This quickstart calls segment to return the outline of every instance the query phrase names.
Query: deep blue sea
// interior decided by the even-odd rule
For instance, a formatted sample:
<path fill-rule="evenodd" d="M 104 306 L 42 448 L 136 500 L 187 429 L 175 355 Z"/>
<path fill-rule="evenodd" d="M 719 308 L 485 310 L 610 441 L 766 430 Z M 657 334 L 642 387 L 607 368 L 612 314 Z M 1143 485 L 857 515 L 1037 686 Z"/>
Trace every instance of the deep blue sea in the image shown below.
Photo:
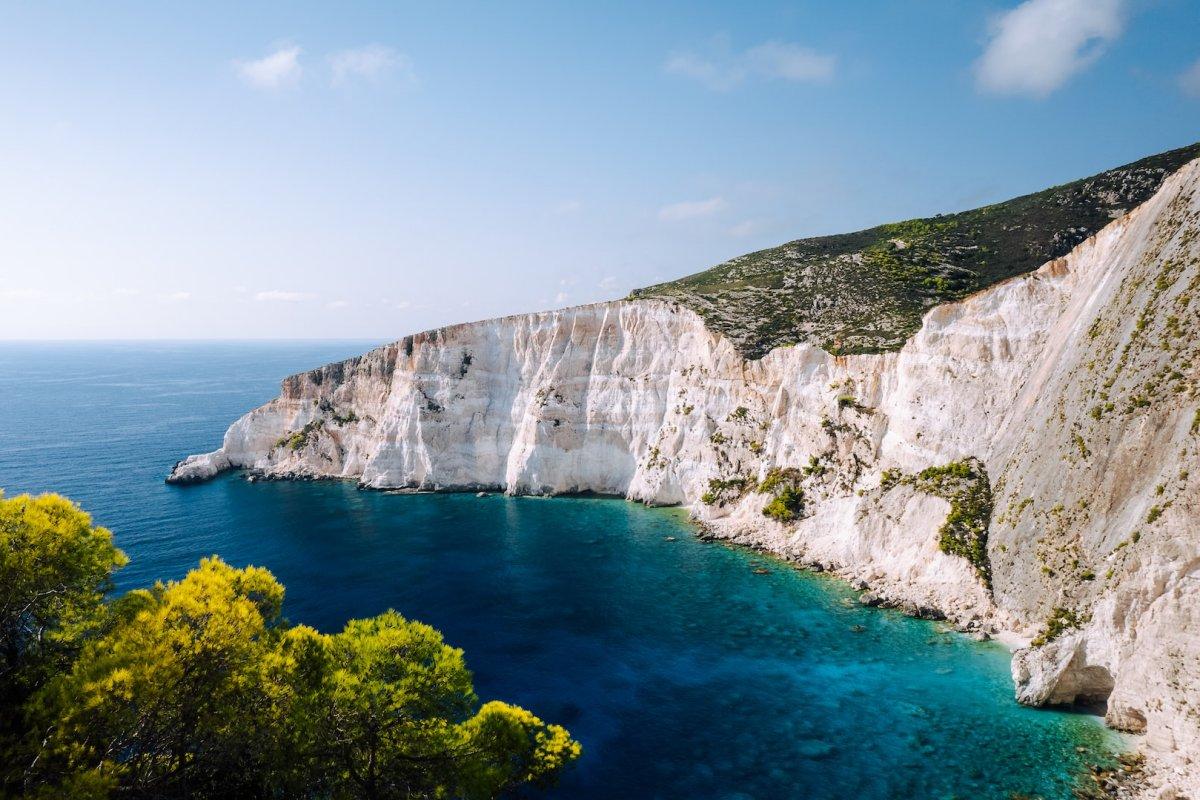
<path fill-rule="evenodd" d="M 1120 744 L 1090 716 L 1022 708 L 1013 701 L 1005 649 L 973 642 L 936 624 L 859 606 L 855 593 L 834 579 L 803 573 L 759 555 L 697 540 L 683 513 L 606 499 L 523 499 L 466 495 L 396 495 L 357 491 L 353 483 L 250 483 L 233 474 L 197 487 L 167 487 L 162 479 L 177 458 L 218 447 L 225 427 L 239 414 L 275 396 L 281 376 L 366 350 L 369 342 L 0 344 L 0 486 L 8 493 L 56 491 L 71 496 L 109 528 L 132 561 L 117 579 L 123 589 L 181 576 L 202 557 L 216 553 L 235 565 L 266 565 L 287 585 L 287 617 L 327 630 L 390 607 L 440 628 L 451 644 L 464 648 L 482 698 L 511 700 L 569 728 L 584 745 L 584 758 L 548 797 L 707 800 L 1005 798 L 1017 793 L 1064 799 L 1075 771 Z"/>

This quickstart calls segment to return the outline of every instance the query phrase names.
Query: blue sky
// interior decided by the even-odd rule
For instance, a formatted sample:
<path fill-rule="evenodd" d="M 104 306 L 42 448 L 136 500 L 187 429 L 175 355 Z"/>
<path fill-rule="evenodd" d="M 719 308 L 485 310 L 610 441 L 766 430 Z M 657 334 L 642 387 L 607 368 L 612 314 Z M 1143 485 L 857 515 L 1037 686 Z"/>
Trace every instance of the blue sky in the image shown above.
<path fill-rule="evenodd" d="M 1200 140 L 1200 8 L 1194 0 L 918 0 L 856 3 L 194 3 L 7 3 L 0 12 L 0 338 L 87 338 L 396 337 L 440 324 L 623 296 L 629 289 L 694 272 L 735 255 L 801 237 L 982 205 Z"/>

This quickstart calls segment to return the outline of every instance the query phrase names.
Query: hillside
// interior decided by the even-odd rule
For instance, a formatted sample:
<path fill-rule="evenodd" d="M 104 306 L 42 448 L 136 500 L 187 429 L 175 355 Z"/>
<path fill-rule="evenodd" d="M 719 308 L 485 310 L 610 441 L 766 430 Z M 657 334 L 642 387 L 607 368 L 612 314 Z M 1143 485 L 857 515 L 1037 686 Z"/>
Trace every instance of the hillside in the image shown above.
<path fill-rule="evenodd" d="M 807 342 L 835 354 L 897 351 L 920 326 L 922 315 L 933 306 L 958 299 L 1063 256 L 1113 220 L 1152 197 L 1166 177 L 1200 154 L 1200 142 L 1050 189 L 970 211 L 888 224 L 852 233 L 803 239 L 744 255 L 688 277 L 634 291 L 629 298 L 673 300 L 697 312 L 710 328 L 727 336 L 744 356 L 756 359 L 775 347 Z"/>

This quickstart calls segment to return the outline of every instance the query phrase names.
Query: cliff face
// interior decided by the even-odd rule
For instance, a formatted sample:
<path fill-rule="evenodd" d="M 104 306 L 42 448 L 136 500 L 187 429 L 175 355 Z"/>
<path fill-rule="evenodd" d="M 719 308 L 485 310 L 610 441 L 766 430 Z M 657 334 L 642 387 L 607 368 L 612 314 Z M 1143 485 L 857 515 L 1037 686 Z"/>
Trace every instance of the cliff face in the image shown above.
<path fill-rule="evenodd" d="M 236 466 L 278 477 L 352 477 L 371 488 L 488 489 L 519 493 L 607 492 L 650 503 L 684 504 L 716 534 L 840 572 L 886 602 L 948 616 L 963 627 L 1036 640 L 1013 658 L 1018 697 L 1027 703 L 1106 701 L 1110 724 L 1146 733 L 1145 746 L 1167 766 L 1159 776 L 1186 792 L 1200 788 L 1200 620 L 1200 195 L 1200 161 L 1171 175 L 1149 201 L 1043 267 L 927 313 L 919 331 L 896 353 L 836 357 L 803 343 L 749 361 L 689 309 L 656 299 L 615 302 L 461 325 L 413 336 L 361 356 L 286 379 L 280 397 L 233 423 L 220 450 L 180 462 L 170 480 L 188 483 Z"/>

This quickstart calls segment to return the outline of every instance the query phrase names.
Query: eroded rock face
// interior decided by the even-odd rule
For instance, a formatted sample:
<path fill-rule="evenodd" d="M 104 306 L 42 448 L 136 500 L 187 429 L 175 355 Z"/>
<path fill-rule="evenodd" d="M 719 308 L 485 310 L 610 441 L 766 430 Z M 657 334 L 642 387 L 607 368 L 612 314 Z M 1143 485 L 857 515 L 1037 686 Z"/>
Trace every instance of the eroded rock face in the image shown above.
<path fill-rule="evenodd" d="M 231 468 L 231 463 L 223 451 L 219 450 L 211 453 L 192 455 L 176 463 L 167 479 L 167 483 L 183 485 L 204 482 Z"/>
<path fill-rule="evenodd" d="M 1200 161 L 1170 177 L 1151 200 L 1037 271 L 928 312 L 918 333 L 897 353 L 836 357 L 809 345 L 778 349 L 748 361 L 690 310 L 662 301 L 613 302 L 444 328 L 404 339 L 360 357 L 287 378 L 280 397 L 233 423 L 220 450 L 179 463 L 171 478 L 197 481 L 226 468 L 249 468 L 273 477 L 354 477 L 366 487 L 553 493 L 592 491 L 658 504 L 684 504 L 717 535 L 840 572 L 886 602 L 945 615 L 965 628 L 1050 642 L 1017 652 L 1013 667 L 1019 699 L 1035 704 L 1106 700 L 1110 723 L 1146 733 L 1146 742 L 1181 791 L 1200 794 L 1200 601 L 1200 196 Z M 977 464 L 991 485 L 982 566 L 946 552 L 939 542 L 955 502 L 953 493 L 927 491 L 931 479 L 907 479 L 928 468 Z M 777 499 L 773 518 L 762 512 Z"/>

